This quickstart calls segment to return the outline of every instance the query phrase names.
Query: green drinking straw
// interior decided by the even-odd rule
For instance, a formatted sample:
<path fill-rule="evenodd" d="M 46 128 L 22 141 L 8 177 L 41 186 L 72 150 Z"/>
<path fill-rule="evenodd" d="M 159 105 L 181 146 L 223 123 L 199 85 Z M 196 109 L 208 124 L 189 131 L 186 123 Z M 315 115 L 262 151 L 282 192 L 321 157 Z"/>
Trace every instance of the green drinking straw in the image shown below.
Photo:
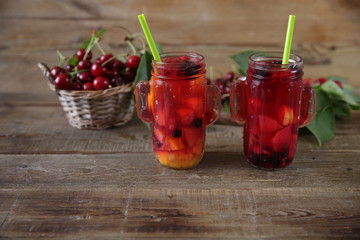
<path fill-rule="evenodd" d="M 293 33 L 295 22 L 296 16 L 294 15 L 289 15 L 287 30 L 286 36 L 284 49 L 282 61 L 282 64 L 288 64 L 291 50 L 292 39 L 293 37 Z"/>
<path fill-rule="evenodd" d="M 146 38 L 151 52 L 155 61 L 160 62 L 161 62 L 161 59 L 152 36 L 149 28 L 145 17 L 144 14 L 139 14 L 138 17 L 140 23 L 143 31 Z"/>

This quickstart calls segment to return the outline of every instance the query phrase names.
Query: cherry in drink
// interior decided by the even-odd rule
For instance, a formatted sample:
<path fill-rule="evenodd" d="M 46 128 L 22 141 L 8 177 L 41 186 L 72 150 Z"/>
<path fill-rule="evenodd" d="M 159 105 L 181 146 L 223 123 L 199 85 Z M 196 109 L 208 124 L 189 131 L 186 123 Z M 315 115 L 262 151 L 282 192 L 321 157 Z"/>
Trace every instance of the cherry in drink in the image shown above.
<path fill-rule="evenodd" d="M 302 82 L 303 70 L 303 63 L 301 57 L 296 55 L 291 55 L 288 64 L 282 64 L 282 53 L 257 53 L 250 56 L 248 64 L 247 77 L 233 82 L 230 97 L 232 118 L 236 121 L 244 124 L 244 151 L 247 161 L 251 164 L 258 167 L 268 169 L 283 168 L 291 163 L 295 154 L 298 135 L 298 128 L 306 125 L 312 121 L 315 113 L 315 94 L 313 89 L 309 86 L 304 87 Z"/>
<path fill-rule="evenodd" d="M 161 62 L 152 61 L 152 78 L 148 81 L 140 81 L 135 88 L 136 104 L 138 115 L 143 121 L 151 123 L 153 150 L 158 161 L 164 166 L 177 169 L 182 169 L 194 167 L 199 163 L 203 156 L 205 139 L 205 127 L 214 122 L 217 118 L 221 107 L 220 98 L 220 92 L 218 88 L 207 84 L 204 78 L 205 70 L 205 66 L 204 57 L 195 53 L 167 53 L 161 54 Z"/>

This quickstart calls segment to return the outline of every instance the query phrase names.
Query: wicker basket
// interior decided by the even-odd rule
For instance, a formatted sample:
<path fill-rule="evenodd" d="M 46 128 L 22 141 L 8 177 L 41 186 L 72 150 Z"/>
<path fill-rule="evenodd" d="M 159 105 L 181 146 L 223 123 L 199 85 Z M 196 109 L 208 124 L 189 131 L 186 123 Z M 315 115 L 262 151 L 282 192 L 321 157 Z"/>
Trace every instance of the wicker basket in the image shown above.
<path fill-rule="evenodd" d="M 38 65 L 44 75 L 48 80 L 48 84 L 51 90 L 55 91 L 58 95 L 59 99 L 68 119 L 70 125 L 80 129 L 103 129 L 115 126 L 120 126 L 125 124 L 131 120 L 134 111 L 133 92 L 133 85 L 129 84 L 122 86 L 111 88 L 105 90 L 89 91 L 59 90 L 55 88 L 49 69 L 44 63 L 39 63 Z"/>

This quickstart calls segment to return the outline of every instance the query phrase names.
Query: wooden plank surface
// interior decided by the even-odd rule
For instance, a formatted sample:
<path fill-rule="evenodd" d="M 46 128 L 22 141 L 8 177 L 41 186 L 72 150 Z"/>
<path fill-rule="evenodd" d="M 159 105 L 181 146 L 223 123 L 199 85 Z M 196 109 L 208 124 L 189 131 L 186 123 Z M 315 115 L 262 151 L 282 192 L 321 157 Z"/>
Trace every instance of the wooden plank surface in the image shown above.
<path fill-rule="evenodd" d="M 36 74 L 36 79 L 40 79 L 40 75 L 36 68 L 36 62 L 42 61 L 52 65 L 56 64 L 56 49 L 63 50 L 65 55 L 70 56 L 90 34 L 92 30 L 100 27 L 125 26 L 135 32 L 141 32 L 136 15 L 142 12 L 146 14 L 155 38 L 167 51 L 182 50 L 198 52 L 205 55 L 207 65 L 213 65 L 225 74 L 234 63 L 227 56 L 246 50 L 252 49 L 264 51 L 282 51 L 288 13 L 297 14 L 297 21 L 292 51 L 304 57 L 306 76 L 316 78 L 331 75 L 345 76 L 353 86 L 360 87 L 359 74 L 360 59 L 358 58 L 360 51 L 360 21 L 359 17 L 360 7 L 358 1 L 346 0 L 292 1 L 285 3 L 279 0 L 269 2 L 259 1 L 238 1 L 226 0 L 220 4 L 217 0 L 182 1 L 166 0 L 146 1 L 134 0 L 118 1 L 114 0 L 98 1 L 83 1 L 79 0 L 67 1 L 35 0 L 31 1 L 23 0 L 3 0 L 0 4 L 0 57 L 5 60 L 0 62 L 0 70 L 6 73 L 5 78 L 11 78 L 29 91 L 36 89 L 44 90 L 42 82 L 37 82 L 34 88 L 27 88 L 29 83 L 25 80 L 29 74 Z M 113 51 L 122 52 L 124 33 L 116 30 L 106 34 L 103 40 L 105 45 L 116 46 Z M 16 91 L 11 82 L 0 87 L 9 91 Z M 23 74 L 19 74 L 18 69 L 22 69 Z"/>
<path fill-rule="evenodd" d="M 277 171 L 262 171 L 248 165 L 242 152 L 242 126 L 216 124 L 207 128 L 206 151 L 200 166 L 190 170 L 178 171 L 165 168 L 156 162 L 152 153 L 151 134 L 135 116 L 128 125 L 101 131 L 79 130 L 69 126 L 56 95 L 50 90 L 35 63 L 40 62 L 56 65 L 56 48 L 69 57 L 87 37 L 93 29 L 118 25 L 126 26 L 134 32 L 141 31 L 135 15 L 146 13 L 156 40 L 168 51 L 181 50 L 199 52 L 205 56 L 207 65 L 212 65 L 224 73 L 231 69 L 232 62 L 228 56 L 249 49 L 281 51 L 288 14 L 297 14 L 297 20 L 293 50 L 303 56 L 305 63 L 305 76 L 314 78 L 331 75 L 347 76 L 349 83 L 359 89 L 360 43 L 360 3 L 355 0 L 254 1 L 218 0 L 181 1 L 169 0 L 67 0 L 63 1 L 47 0 L 1 0 L 0 5 L 0 143 L 0 239 L 42 238 L 49 239 L 215 239 L 327 239 L 331 238 L 360 239 L 360 172 L 359 168 L 360 138 L 360 114 L 355 112 L 350 120 L 337 121 L 336 138 L 320 147 L 311 135 L 305 134 L 300 136 L 294 162 L 285 169 Z M 121 31 L 111 31 L 103 39 L 105 49 L 117 53 L 126 51 Z"/>
<path fill-rule="evenodd" d="M 133 238 L 218 238 L 225 236 L 232 238 L 268 238 L 285 239 L 294 238 L 319 239 L 331 237 L 354 239 L 359 237 L 360 208 L 359 147 L 359 127 L 360 114 L 356 113 L 351 119 L 339 122 L 335 139 L 320 148 L 311 136 L 300 136 L 297 153 L 292 165 L 280 171 L 262 171 L 248 165 L 241 152 L 242 136 L 240 126 L 213 125 L 208 128 L 206 150 L 203 161 L 197 168 L 185 171 L 178 171 L 165 168 L 158 164 L 151 153 L 151 135 L 135 117 L 127 126 L 101 131 L 78 130 L 69 126 L 57 101 L 50 94 L 10 93 L 1 95 L 0 178 L 0 236 L 7 238 L 28 238 L 43 237 L 59 239 L 116 239 L 120 237 Z"/>

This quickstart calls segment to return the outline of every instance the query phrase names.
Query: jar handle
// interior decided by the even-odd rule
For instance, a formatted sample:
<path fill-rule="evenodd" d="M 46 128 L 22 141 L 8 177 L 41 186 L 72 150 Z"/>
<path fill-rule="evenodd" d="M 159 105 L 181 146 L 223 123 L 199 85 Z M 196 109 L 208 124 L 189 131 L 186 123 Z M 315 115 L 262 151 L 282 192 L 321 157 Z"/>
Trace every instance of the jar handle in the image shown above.
<path fill-rule="evenodd" d="M 302 92 L 301 100 L 300 113 L 299 128 L 303 127 L 309 124 L 313 119 L 316 113 L 316 94 L 314 89 L 310 86 L 305 86 Z"/>
<path fill-rule="evenodd" d="M 145 122 L 152 123 L 153 121 L 153 117 L 152 110 L 149 105 L 148 98 L 149 95 L 151 90 L 149 81 L 140 80 L 137 84 L 135 88 L 136 107 L 138 116 L 141 119 Z"/>
<path fill-rule="evenodd" d="M 214 85 L 207 85 L 206 88 L 206 106 L 205 119 L 205 123 L 206 125 L 210 125 L 216 121 L 220 114 L 222 105 L 221 104 L 221 93 L 218 87 Z"/>
<path fill-rule="evenodd" d="M 230 91 L 230 106 L 231 118 L 235 121 L 240 124 L 244 124 L 245 123 L 246 115 L 246 105 L 247 101 L 246 96 L 246 92 L 247 86 L 246 77 L 242 77 L 235 80 L 233 80 Z"/>

